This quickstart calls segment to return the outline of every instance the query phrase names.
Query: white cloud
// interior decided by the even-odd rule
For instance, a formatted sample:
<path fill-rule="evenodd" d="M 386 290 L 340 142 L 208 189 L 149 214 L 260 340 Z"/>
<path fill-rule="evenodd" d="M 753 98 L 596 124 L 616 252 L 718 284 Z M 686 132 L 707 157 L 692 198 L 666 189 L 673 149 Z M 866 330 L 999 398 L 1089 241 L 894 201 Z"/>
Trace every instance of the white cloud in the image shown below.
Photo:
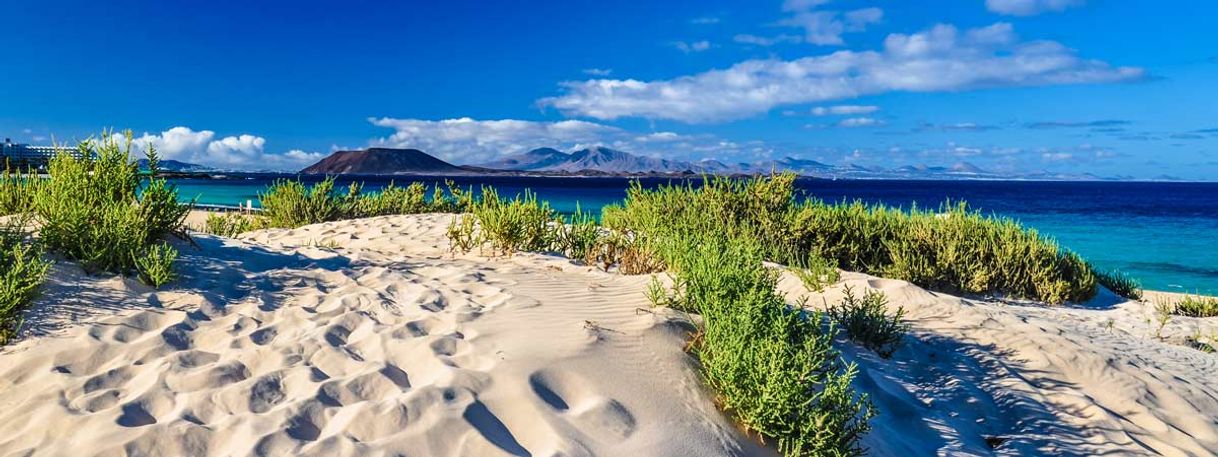
<path fill-rule="evenodd" d="M 702 41 L 692 42 L 686 43 L 688 42 L 678 41 L 671 44 L 679 50 L 685 53 L 701 52 L 710 49 L 711 45 L 709 41 L 703 40 Z"/>
<path fill-rule="evenodd" d="M 842 37 L 843 33 L 864 31 L 868 25 L 880 22 L 883 16 L 883 11 L 879 8 L 872 7 L 849 11 L 844 13 L 838 11 L 822 10 L 814 10 L 819 6 L 829 2 L 825 0 L 789 0 L 783 3 L 783 11 L 792 14 L 779 21 L 777 25 L 803 28 L 805 32 L 804 40 L 811 44 L 822 45 L 840 45 L 844 44 Z"/>
<path fill-rule="evenodd" d="M 222 168 L 269 170 L 295 170 L 321 159 L 323 155 L 319 153 L 309 153 L 297 150 L 282 154 L 268 153 L 264 150 L 266 139 L 254 135 L 246 134 L 225 137 L 217 140 L 215 132 L 208 130 L 196 131 L 187 127 L 180 126 L 168 129 L 158 134 L 145 133 L 133 139 L 133 148 L 142 153 L 149 146 L 154 147 L 162 159 L 170 159 Z"/>
<path fill-rule="evenodd" d="M 390 136 L 372 141 L 374 145 L 418 149 L 455 163 L 482 163 L 507 155 L 523 152 L 540 147 L 571 148 L 578 144 L 598 143 L 624 134 L 619 128 L 595 123 L 575 120 L 544 122 L 509 119 L 495 120 L 477 120 L 466 118 L 439 120 L 399 119 L 387 118 L 369 118 L 375 126 L 392 128 L 396 131 Z"/>
<path fill-rule="evenodd" d="M 692 24 L 703 25 L 707 25 L 716 24 L 722 21 L 719 17 L 711 16 L 705 16 L 703 17 L 694 18 L 690 21 Z"/>
<path fill-rule="evenodd" d="M 835 126 L 847 128 L 873 127 L 883 125 L 883 121 L 868 117 L 857 117 L 855 118 L 849 118 L 839 121 Z"/>
<path fill-rule="evenodd" d="M 983 88 L 1119 82 L 1144 78 L 1144 69 L 1133 67 L 1115 67 L 1105 62 L 1080 58 L 1073 50 L 1053 41 L 1018 41 L 1009 23 L 999 23 L 986 27 L 961 31 L 950 25 L 940 25 L 916 34 L 890 34 L 879 51 L 842 51 L 788 61 L 773 59 L 743 61 L 728 68 L 665 80 L 603 79 L 562 83 L 567 93 L 539 100 L 541 105 L 554 107 L 567 114 L 602 119 L 629 117 L 678 120 L 688 122 L 707 122 L 737 119 L 766 112 L 777 106 L 828 101 L 896 91 L 919 92 L 958 91 Z"/>
<path fill-rule="evenodd" d="M 589 69 L 583 69 L 582 72 L 589 75 L 603 77 L 608 76 L 612 73 L 612 69 L 587 68 Z"/>
<path fill-rule="evenodd" d="M 811 113 L 817 116 L 836 115 L 851 115 L 870 114 L 879 111 L 880 107 L 872 105 L 835 105 L 837 106 L 819 107 L 812 108 Z"/>
<path fill-rule="evenodd" d="M 1080 6 L 1084 4 L 1086 0 L 986 0 L 987 9 L 993 12 L 1001 14 L 1019 16 L 1028 16 L 1035 15 L 1046 12 L 1060 12 L 1072 7 Z"/>
<path fill-rule="evenodd" d="M 748 34 L 738 34 L 733 37 L 734 42 L 745 44 L 767 47 L 779 44 L 788 43 L 794 44 L 803 42 L 803 38 L 797 35 L 782 34 L 771 37 L 765 37 Z"/>
<path fill-rule="evenodd" d="M 868 8 L 848 12 L 844 14 L 834 11 L 809 11 L 797 13 L 780 21 L 780 25 L 803 28 L 805 32 L 804 39 L 809 43 L 819 45 L 844 45 L 842 35 L 847 32 L 859 32 L 864 31 L 867 25 L 879 22 L 882 17 L 882 11 L 878 8 Z"/>

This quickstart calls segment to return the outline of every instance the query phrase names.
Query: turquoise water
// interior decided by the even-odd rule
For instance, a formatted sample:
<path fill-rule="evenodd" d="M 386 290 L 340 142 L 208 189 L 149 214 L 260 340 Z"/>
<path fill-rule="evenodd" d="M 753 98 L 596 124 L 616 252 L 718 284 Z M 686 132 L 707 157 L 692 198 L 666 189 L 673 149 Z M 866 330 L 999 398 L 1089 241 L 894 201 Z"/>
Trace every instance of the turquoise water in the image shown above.
<path fill-rule="evenodd" d="M 946 199 L 963 200 L 986 213 L 1011 217 L 1057 239 L 1063 246 L 1076 251 L 1101 268 L 1124 270 L 1141 280 L 1147 289 L 1218 294 L 1218 183 L 1035 182 L 947 181 L 810 180 L 800 180 L 796 186 L 806 195 L 830 201 L 861 199 L 868 202 L 905 207 L 915 204 L 934 207 Z M 586 210 L 598 211 L 602 206 L 623 200 L 629 180 L 624 178 L 477 177 L 455 179 L 461 187 L 493 185 L 505 196 L 531 189 L 560 212 L 573 213 L 577 204 Z M 204 204 L 236 206 L 250 200 L 257 204 L 257 193 L 282 175 L 243 175 L 230 180 L 174 179 L 182 196 Z M 367 190 L 376 190 L 389 183 L 388 178 L 360 177 Z M 671 182 L 667 178 L 642 179 L 645 187 Z M 418 177 L 413 179 L 435 183 L 443 178 Z"/>

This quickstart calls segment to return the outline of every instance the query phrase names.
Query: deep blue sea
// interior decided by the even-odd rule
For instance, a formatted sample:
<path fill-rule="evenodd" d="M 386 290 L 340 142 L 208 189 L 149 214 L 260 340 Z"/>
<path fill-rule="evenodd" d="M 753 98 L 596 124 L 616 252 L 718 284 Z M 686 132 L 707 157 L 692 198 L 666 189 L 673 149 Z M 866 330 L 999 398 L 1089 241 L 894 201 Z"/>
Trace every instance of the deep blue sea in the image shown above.
<path fill-rule="evenodd" d="M 985 213 L 1011 217 L 1057 239 L 1062 245 L 1083 255 L 1099 267 L 1121 269 L 1139 278 L 1147 289 L 1218 294 L 1218 183 L 959 181 L 828 180 L 801 179 L 796 186 L 808 195 L 828 201 L 859 200 L 907 208 L 912 205 L 936 208 L 946 199 L 963 200 Z M 506 197 L 530 189 L 560 212 L 573 212 L 577 203 L 585 210 L 599 211 L 601 206 L 624 199 L 629 178 L 466 177 L 453 179 L 461 187 L 493 185 Z M 220 179 L 173 179 L 183 198 L 197 198 L 200 204 L 237 205 L 252 199 L 257 205 L 257 193 L 282 175 L 253 174 Z M 365 183 L 365 190 L 375 190 L 391 182 L 388 178 L 362 177 L 338 180 L 343 185 L 355 180 Z M 642 185 L 650 187 L 672 182 L 670 178 L 643 178 Z M 437 183 L 445 178 L 411 177 L 396 179 L 400 185 L 412 180 Z M 320 178 L 303 177 L 307 182 Z"/>

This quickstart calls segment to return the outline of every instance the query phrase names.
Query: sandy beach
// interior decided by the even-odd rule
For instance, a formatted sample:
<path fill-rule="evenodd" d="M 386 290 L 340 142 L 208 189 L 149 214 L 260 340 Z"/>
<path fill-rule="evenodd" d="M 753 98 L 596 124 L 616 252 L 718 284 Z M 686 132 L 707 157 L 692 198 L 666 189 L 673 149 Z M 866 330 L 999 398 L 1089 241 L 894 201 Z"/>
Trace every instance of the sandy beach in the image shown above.
<path fill-rule="evenodd" d="M 88 276 L 70 263 L 56 263 L 44 294 L 28 313 L 22 340 L 0 350 L 0 455 L 222 455 L 601 456 L 774 455 L 774 451 L 739 432 L 701 382 L 695 361 L 683 351 L 691 326 L 686 315 L 652 307 L 643 293 L 651 277 L 609 273 L 561 257 L 524 253 L 498 258 L 449 252 L 445 231 L 453 214 L 382 217 L 253 232 L 231 239 L 199 234 L 193 247 L 182 242 L 181 279 L 160 291 L 129 278 Z M 838 300 L 844 287 L 884 290 L 893 307 L 904 306 L 912 331 L 904 346 L 887 361 L 842 339 L 837 346 L 861 368 L 855 387 L 869 395 L 880 413 L 864 441 L 870 455 L 1214 455 L 1218 450 L 1218 357 L 1184 345 L 1189 336 L 1218 334 L 1218 319 L 1175 317 L 1158 333 L 1153 306 L 1104 293 L 1087 305 L 1059 307 L 958 298 L 894 280 L 844 272 L 842 280 L 823 293 L 810 293 L 796 277 L 787 274 L 779 286 L 792 302 L 806 295 L 812 309 Z"/>

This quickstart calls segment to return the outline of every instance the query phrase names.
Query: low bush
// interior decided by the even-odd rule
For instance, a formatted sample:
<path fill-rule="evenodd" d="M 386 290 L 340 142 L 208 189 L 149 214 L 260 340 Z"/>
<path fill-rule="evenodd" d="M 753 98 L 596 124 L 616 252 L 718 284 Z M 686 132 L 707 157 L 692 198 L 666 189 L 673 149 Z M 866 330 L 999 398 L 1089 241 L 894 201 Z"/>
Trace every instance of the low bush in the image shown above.
<path fill-rule="evenodd" d="M 239 234 L 262 228 L 267 223 L 265 218 L 253 215 L 247 215 L 239 213 L 210 213 L 205 221 L 204 226 L 200 229 L 205 233 L 227 237 L 233 237 Z"/>
<path fill-rule="evenodd" d="M 40 249 L 25 240 L 24 227 L 24 220 L 10 220 L 0 227 L 0 345 L 7 344 L 17 333 L 22 323 L 22 313 L 36 297 L 48 271 L 50 263 L 42 259 Z"/>
<path fill-rule="evenodd" d="M 698 187 L 691 183 L 645 189 L 637 182 L 631 185 L 625 203 L 606 207 L 602 220 L 607 229 L 641 239 L 645 247 L 649 236 L 664 232 L 673 221 L 685 221 L 691 230 L 711 231 L 756 239 L 767 260 L 795 265 L 813 255 L 833 262 L 843 269 L 903 279 L 934 290 L 980 294 L 998 294 L 1053 303 L 1088 301 L 1096 291 L 1097 280 L 1094 271 L 1077 254 L 1060 248 L 1055 242 L 1009 219 L 982 216 L 962 203 L 947 203 L 938 211 L 912 210 L 906 211 L 860 203 L 827 204 L 817 200 L 795 201 L 793 175 L 786 174 L 752 179 L 706 178 Z"/>
<path fill-rule="evenodd" d="M 809 255 L 806 259 L 787 268 L 800 279 L 808 290 L 818 292 L 822 292 L 826 286 L 831 285 L 840 280 L 840 272 L 837 268 L 835 262 L 816 255 Z"/>
<path fill-rule="evenodd" d="M 417 182 L 412 183 L 406 187 L 398 187 L 392 182 L 379 192 L 366 194 L 360 196 L 352 202 L 352 207 L 348 209 L 349 214 L 355 217 L 369 217 L 400 214 L 414 214 L 428 211 L 429 207 L 427 199 L 426 188 L 424 184 Z"/>
<path fill-rule="evenodd" d="M 34 197 L 38 188 L 43 183 L 43 179 L 29 174 L 25 174 L 6 168 L 0 176 L 0 216 L 4 216 L 32 212 Z"/>
<path fill-rule="evenodd" d="M 557 227 L 555 243 L 555 250 L 569 258 L 583 260 L 587 262 L 604 235 L 595 218 L 591 213 L 583 212 L 577 203 L 576 211 L 567 219 Z"/>
<path fill-rule="evenodd" d="M 1102 271 L 1096 270 L 1097 279 L 1099 283 L 1114 293 L 1122 297 L 1133 300 L 1139 300 L 1143 298 L 1143 292 L 1141 284 L 1138 280 L 1127 274 L 1118 270 Z"/>
<path fill-rule="evenodd" d="M 309 186 L 298 180 L 279 180 L 272 184 L 265 192 L 259 193 L 259 200 L 262 208 L 259 216 L 265 219 L 268 227 L 290 228 L 343 219 L 348 213 L 348 207 L 358 193 L 358 187 L 351 187 L 347 195 L 339 195 L 334 191 L 335 181 L 332 176 L 320 182 Z"/>
<path fill-rule="evenodd" d="M 761 248 L 748 240 L 689 234 L 661 241 L 663 254 L 682 284 L 680 293 L 671 298 L 678 307 L 702 315 L 703 322 L 689 349 L 698 358 L 705 381 L 716 393 L 717 402 L 747 430 L 758 433 L 764 440 L 774 440 L 780 452 L 787 456 L 862 455 L 860 440 L 869 430 L 868 420 L 875 414 L 866 396 L 856 394 L 850 384 L 858 372 L 854 364 L 844 364 L 832 346 L 832 334 L 820 325 L 822 315 L 789 308 L 783 297 L 775 291 L 777 272 L 762 265 Z"/>
<path fill-rule="evenodd" d="M 480 240 L 489 243 L 493 254 L 509 255 L 517 251 L 550 251 L 558 238 L 558 227 L 562 222 L 546 202 L 538 202 L 536 195 L 526 190 L 523 196 L 519 195 L 510 200 L 501 199 L 495 189 L 484 186 L 481 200 L 474 205 L 472 213 L 477 220 L 480 233 Z"/>
<path fill-rule="evenodd" d="M 1218 297 L 1212 297 L 1196 295 L 1185 295 L 1174 304 L 1174 313 L 1185 316 L 1202 318 L 1218 316 Z"/>
<path fill-rule="evenodd" d="M 128 131 L 125 142 L 113 135 L 103 135 L 100 140 L 87 140 L 78 145 L 78 154 L 60 153 L 51 160 L 48 169 L 50 178 L 38 186 L 33 205 L 39 227 L 40 242 L 49 250 L 79 263 L 89 273 L 109 272 L 127 275 L 134 271 L 136 258 L 153 245 L 170 236 L 186 237 L 183 222 L 192 205 L 179 203 L 176 188 L 161 178 L 155 177 L 157 160 L 155 150 L 148 150 L 149 167 L 153 172 L 147 180 L 141 178 L 135 163 L 131 158 L 131 135 Z"/>
<path fill-rule="evenodd" d="M 477 220 L 475 216 L 471 215 L 460 215 L 452 220 L 449 225 L 446 232 L 447 237 L 450 241 L 450 250 L 456 252 L 467 253 L 475 247 L 480 245 L 481 241 L 477 232 Z"/>
<path fill-rule="evenodd" d="M 844 296 L 841 302 L 827 307 L 827 314 L 844 332 L 849 339 L 871 350 L 884 358 L 889 358 L 900 347 L 909 328 L 908 324 L 903 322 L 904 310 L 902 306 L 890 315 L 887 308 L 887 296 L 881 291 L 867 290 L 861 298 L 856 296 L 850 286 L 844 288 Z"/>
<path fill-rule="evenodd" d="M 141 254 L 135 255 L 134 262 L 139 279 L 147 285 L 157 288 L 173 280 L 176 276 L 172 266 L 178 255 L 178 250 L 167 244 L 160 244 L 149 247 Z"/>
<path fill-rule="evenodd" d="M 258 196 L 262 209 L 255 221 L 254 227 L 294 228 L 306 225 L 348 219 L 403 214 L 411 214 L 435 212 L 457 212 L 469 210 L 474 204 L 472 193 L 454 186 L 450 180 L 446 182 L 447 191 L 439 186 L 433 187 L 431 199 L 427 199 L 427 188 L 424 184 L 416 182 L 402 188 L 392 182 L 380 191 L 364 192 L 362 183 L 352 183 L 343 191 L 336 190 L 335 178 L 328 177 L 318 183 L 307 185 L 300 181 L 283 179 L 275 182 Z"/>

